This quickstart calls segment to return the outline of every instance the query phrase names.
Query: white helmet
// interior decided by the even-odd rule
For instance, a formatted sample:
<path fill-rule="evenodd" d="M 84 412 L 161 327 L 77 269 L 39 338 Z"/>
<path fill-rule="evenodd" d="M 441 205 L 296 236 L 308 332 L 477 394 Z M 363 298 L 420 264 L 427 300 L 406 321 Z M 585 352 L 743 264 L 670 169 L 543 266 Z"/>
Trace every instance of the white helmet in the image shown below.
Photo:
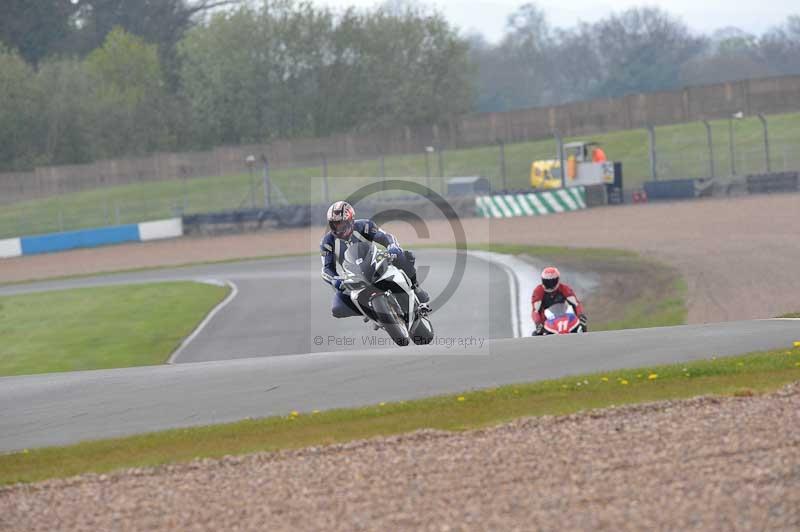
<path fill-rule="evenodd" d="M 560 274 L 559 270 L 555 267 L 546 267 L 542 272 L 542 285 L 545 291 L 546 292 L 551 293 L 558 289 L 560 282 Z"/>
<path fill-rule="evenodd" d="M 331 231 L 335 237 L 342 239 L 349 239 L 353 232 L 355 217 L 355 212 L 353 207 L 348 203 L 344 201 L 337 201 L 328 208 L 327 215 L 327 220 Z"/>

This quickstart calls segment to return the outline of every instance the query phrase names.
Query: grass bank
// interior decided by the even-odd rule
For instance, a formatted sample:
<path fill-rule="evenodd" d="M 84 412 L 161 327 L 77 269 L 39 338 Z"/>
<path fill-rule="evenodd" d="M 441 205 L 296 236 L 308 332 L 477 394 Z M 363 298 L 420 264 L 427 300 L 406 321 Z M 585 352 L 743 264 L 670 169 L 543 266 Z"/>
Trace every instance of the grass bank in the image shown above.
<path fill-rule="evenodd" d="M 562 268 L 580 271 L 599 276 L 600 286 L 583 301 L 590 319 L 590 331 L 616 330 L 681 325 L 686 324 L 688 313 L 686 302 L 686 284 L 677 270 L 663 263 L 643 257 L 632 251 L 598 248 L 577 248 L 496 244 L 471 246 L 471 248 L 543 260 Z"/>
<path fill-rule="evenodd" d="M 5 205 L 0 213 L 0 238 L 143 221 L 171 217 L 178 212 L 194 213 L 216 211 L 260 205 L 264 196 L 262 179 L 257 171 L 253 176 L 245 174 L 177 179 L 100 188 L 42 199 Z M 481 175 L 489 178 L 495 188 L 529 188 L 530 163 L 534 160 L 553 158 L 556 151 L 554 140 L 514 143 L 505 145 L 506 178 L 504 183 L 498 146 L 488 146 L 442 152 L 441 171 L 443 177 Z M 445 183 L 440 179 L 438 153 L 426 160 L 426 153 L 408 155 L 353 162 L 332 162 L 327 166 L 329 198 L 345 195 L 379 177 L 411 179 L 442 191 Z M 708 177 L 709 165 L 706 131 L 701 122 L 657 127 L 659 175 L 661 179 L 696 177 Z M 647 130 L 637 129 L 564 140 L 592 139 L 601 142 L 610 158 L 623 163 L 626 188 L 640 187 L 650 174 Z M 324 202 L 322 177 L 323 169 L 321 165 L 296 168 L 272 169 L 271 178 L 291 203 Z M 800 113 L 769 116 L 773 169 L 798 169 L 800 161 L 794 148 L 800 141 Z M 737 171 L 741 175 L 763 171 L 765 167 L 761 124 L 756 117 L 735 121 L 734 139 Z M 731 169 L 728 141 L 728 120 L 712 121 L 716 175 L 729 175 Z"/>
<path fill-rule="evenodd" d="M 100 473 L 122 468 L 148 466 L 189 461 L 197 458 L 289 449 L 331 444 L 428 428 L 455 431 L 469 430 L 502 423 L 519 417 L 568 414 L 585 410 L 670 399 L 677 399 L 709 394 L 746 396 L 773 391 L 786 384 L 800 379 L 800 348 L 680 364 L 596 373 L 528 384 L 523 384 L 396 403 L 383 403 L 363 408 L 336 410 L 317 413 L 293 412 L 286 416 L 221 425 L 167 431 L 125 438 L 88 442 L 70 446 L 31 450 L 0 456 L 0 484 L 35 481 L 90 472 Z"/>
<path fill-rule="evenodd" d="M 164 363 L 174 349 L 228 293 L 229 288 L 189 282 L 166 283 L 86 288 L 0 297 L 0 376 L 112 368 L 160 364 Z"/>

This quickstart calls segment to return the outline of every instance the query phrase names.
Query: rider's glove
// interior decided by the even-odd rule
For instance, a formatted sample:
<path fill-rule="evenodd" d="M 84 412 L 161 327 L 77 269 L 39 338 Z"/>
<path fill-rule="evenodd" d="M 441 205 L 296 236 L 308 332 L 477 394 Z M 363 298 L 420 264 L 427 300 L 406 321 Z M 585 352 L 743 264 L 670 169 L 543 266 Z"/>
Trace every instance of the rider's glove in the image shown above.
<path fill-rule="evenodd" d="M 398 256 L 403 253 L 403 251 L 401 247 L 397 244 L 390 244 L 387 248 L 387 252 L 393 255 Z"/>
<path fill-rule="evenodd" d="M 588 323 L 588 319 L 586 315 L 587 314 L 582 314 L 579 316 L 580 324 L 585 328 L 586 328 Z"/>
<path fill-rule="evenodd" d="M 338 291 L 342 291 L 344 290 L 343 285 L 343 280 L 341 279 L 334 279 L 332 283 L 332 286 Z"/>
<path fill-rule="evenodd" d="M 536 327 L 534 332 L 533 335 L 536 336 L 542 335 L 544 331 L 544 324 L 542 323 L 538 323 L 540 324 L 536 324 Z"/>

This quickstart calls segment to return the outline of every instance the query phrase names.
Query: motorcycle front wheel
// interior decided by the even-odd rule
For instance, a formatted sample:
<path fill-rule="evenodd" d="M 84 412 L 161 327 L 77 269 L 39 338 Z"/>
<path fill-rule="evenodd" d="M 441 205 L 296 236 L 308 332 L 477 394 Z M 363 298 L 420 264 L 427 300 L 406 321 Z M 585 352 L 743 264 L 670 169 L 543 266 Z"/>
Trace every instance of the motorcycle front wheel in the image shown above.
<path fill-rule="evenodd" d="M 382 326 L 397 345 L 402 346 L 408 346 L 411 340 L 408 331 L 397 312 L 394 305 L 388 299 L 387 295 L 381 295 L 372 300 L 372 307 L 376 314 Z"/>

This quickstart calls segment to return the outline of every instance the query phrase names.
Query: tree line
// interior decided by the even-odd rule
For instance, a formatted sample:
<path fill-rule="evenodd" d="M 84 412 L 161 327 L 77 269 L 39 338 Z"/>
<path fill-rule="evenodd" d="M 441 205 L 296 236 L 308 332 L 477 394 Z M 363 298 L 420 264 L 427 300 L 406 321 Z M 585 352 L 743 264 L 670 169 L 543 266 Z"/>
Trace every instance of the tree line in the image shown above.
<path fill-rule="evenodd" d="M 543 9 L 529 2 L 508 17 L 505 34 L 498 44 L 489 43 L 480 35 L 469 35 L 471 61 L 477 68 L 475 109 L 479 111 L 496 111 L 558 104 L 574 101 L 621 96 L 631 93 L 672 90 L 687 86 L 780 75 L 800 74 L 800 16 L 789 16 L 783 24 L 757 36 L 736 28 L 722 28 L 709 35 L 697 35 L 680 19 L 659 8 L 648 7 L 628 9 L 619 13 L 613 13 L 594 22 L 582 22 L 565 27 L 552 27 Z"/>
<path fill-rule="evenodd" d="M 328 135 L 333 133 L 394 126 L 441 123 L 470 111 L 472 100 L 467 44 L 441 14 L 400 1 L 370 10 L 349 9 L 337 11 L 296 0 L 265 0 L 257 2 L 166 0 L 11 0 L 12 16 L 0 19 L 0 170 L 26 169 L 36 165 L 76 163 L 152 152 L 207 148 L 216 145 L 265 142 L 275 138 Z"/>
<path fill-rule="evenodd" d="M 786 23 L 758 37 L 730 27 L 707 36 L 693 34 L 682 21 L 657 8 L 634 8 L 591 22 L 555 29 L 535 4 L 525 4 L 509 17 L 505 37 L 493 45 L 477 35 L 462 35 L 442 14 L 405 0 L 393 0 L 377 8 L 333 10 L 302 0 L 6 0 L 0 22 L 0 170 L 28 169 L 37 165 L 80 163 L 159 151 L 202 149 L 217 145 L 264 142 L 274 139 L 447 122 L 473 111 L 500 111 L 636 92 L 672 89 L 683 85 L 800 72 L 800 17 L 789 17 Z"/>

